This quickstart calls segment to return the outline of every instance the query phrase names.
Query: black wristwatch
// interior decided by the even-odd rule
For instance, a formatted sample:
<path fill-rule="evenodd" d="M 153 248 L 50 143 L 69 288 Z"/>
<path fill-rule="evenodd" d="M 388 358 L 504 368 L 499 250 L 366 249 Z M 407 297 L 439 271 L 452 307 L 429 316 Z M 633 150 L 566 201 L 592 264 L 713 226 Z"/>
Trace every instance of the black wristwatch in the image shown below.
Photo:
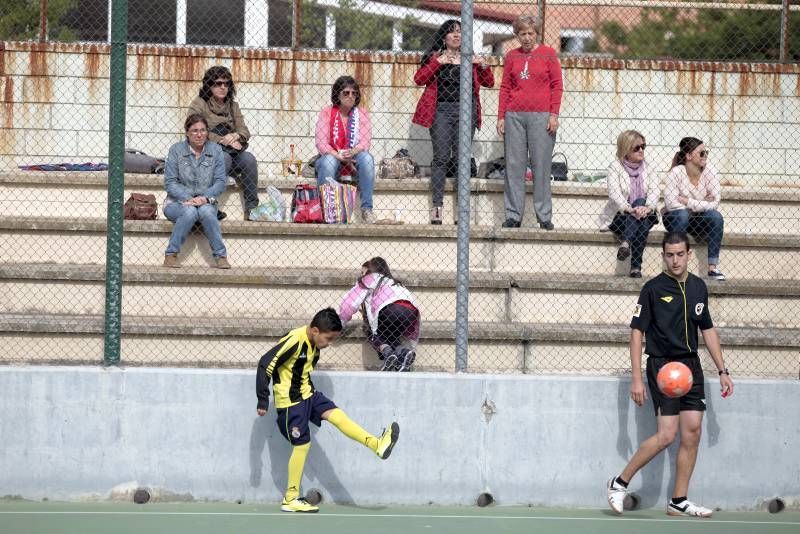
<path fill-rule="evenodd" d="M 215 205 L 217 204 L 217 200 L 216 198 L 212 196 L 213 197 L 205 197 L 207 203 L 211 205 Z"/>
<path fill-rule="evenodd" d="M 719 370 L 718 373 L 720 376 L 724 374 L 729 375 L 731 374 L 727 368 L 722 369 L 724 370 Z"/>

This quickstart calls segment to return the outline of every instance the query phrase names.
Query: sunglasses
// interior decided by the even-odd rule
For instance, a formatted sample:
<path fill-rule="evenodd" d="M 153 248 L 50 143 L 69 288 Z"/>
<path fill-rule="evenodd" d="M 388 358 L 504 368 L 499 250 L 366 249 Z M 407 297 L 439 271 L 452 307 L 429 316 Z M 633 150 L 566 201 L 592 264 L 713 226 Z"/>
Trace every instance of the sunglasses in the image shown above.
<path fill-rule="evenodd" d="M 215 87 L 230 87 L 232 81 L 228 80 L 218 80 L 213 83 L 214 88 Z"/>
<path fill-rule="evenodd" d="M 637 145 L 636 145 L 632 148 L 632 152 L 637 152 L 641 150 L 645 150 L 647 145 L 644 142 L 643 144 Z"/>
<path fill-rule="evenodd" d="M 344 90 L 340 92 L 341 96 L 356 96 L 358 95 L 358 91 L 352 90 Z"/>
<path fill-rule="evenodd" d="M 699 156 L 702 157 L 707 157 L 710 151 L 708 150 L 703 150 L 699 152 Z"/>

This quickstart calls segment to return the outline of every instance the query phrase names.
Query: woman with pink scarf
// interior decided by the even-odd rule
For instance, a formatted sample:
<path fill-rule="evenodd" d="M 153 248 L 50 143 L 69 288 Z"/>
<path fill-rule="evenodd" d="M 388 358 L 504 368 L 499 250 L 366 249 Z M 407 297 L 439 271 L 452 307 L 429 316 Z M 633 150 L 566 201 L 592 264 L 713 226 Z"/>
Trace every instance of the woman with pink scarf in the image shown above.
<path fill-rule="evenodd" d="M 352 76 L 341 76 L 333 84 L 331 94 L 332 105 L 324 107 L 318 117 L 315 134 L 316 146 L 320 155 L 315 165 L 317 183 L 322 186 L 330 179 L 335 180 L 341 177 L 357 176 L 362 221 L 368 224 L 374 224 L 376 220 L 373 210 L 373 193 L 375 169 L 373 156 L 368 152 L 371 143 L 372 125 L 368 114 L 364 108 L 359 106 L 361 99 L 359 85 Z"/>
<path fill-rule="evenodd" d="M 414 295 L 393 277 L 386 261 L 380 257 L 374 257 L 363 264 L 360 277 L 354 286 L 344 297 L 339 309 L 339 316 L 344 324 L 350 321 L 356 311 L 360 309 L 367 329 L 368 340 L 383 362 L 382 371 L 410 372 L 416 356 L 415 350 L 419 338 L 420 324 L 420 315 Z"/>
<path fill-rule="evenodd" d="M 659 221 L 656 212 L 660 191 L 657 176 L 649 167 L 645 160 L 644 154 L 646 143 L 644 136 L 636 130 L 626 130 L 619 135 L 617 141 L 617 159 L 609 166 L 607 182 L 609 199 L 600 217 L 601 231 L 610 230 L 622 241 L 617 253 L 617 260 L 623 261 L 630 257 L 630 278 L 641 278 L 643 254 L 650 229 Z"/>

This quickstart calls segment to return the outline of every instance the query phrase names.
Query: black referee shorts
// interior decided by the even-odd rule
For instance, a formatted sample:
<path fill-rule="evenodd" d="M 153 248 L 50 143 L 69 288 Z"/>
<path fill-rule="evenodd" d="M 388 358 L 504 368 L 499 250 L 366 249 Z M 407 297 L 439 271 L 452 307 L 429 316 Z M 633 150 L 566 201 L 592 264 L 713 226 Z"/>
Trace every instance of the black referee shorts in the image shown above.
<path fill-rule="evenodd" d="M 696 354 L 683 357 L 673 358 L 648 357 L 646 364 L 646 373 L 648 385 L 656 416 L 662 415 L 666 416 L 677 415 L 682 411 L 706 411 L 704 387 L 704 377 L 699 358 Z M 657 375 L 662 366 L 672 361 L 678 361 L 685 364 L 691 370 L 693 377 L 693 386 L 687 394 L 678 398 L 671 398 L 664 395 L 657 386 Z"/>

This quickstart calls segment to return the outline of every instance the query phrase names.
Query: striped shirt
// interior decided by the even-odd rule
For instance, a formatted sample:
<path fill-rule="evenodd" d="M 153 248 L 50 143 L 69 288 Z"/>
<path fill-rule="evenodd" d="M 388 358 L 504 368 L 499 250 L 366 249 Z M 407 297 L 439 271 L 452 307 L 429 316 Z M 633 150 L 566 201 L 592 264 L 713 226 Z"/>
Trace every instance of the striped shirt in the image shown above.
<path fill-rule="evenodd" d="M 309 375 L 319 360 L 320 351 L 312 345 L 307 335 L 307 326 L 302 326 L 291 331 L 282 338 L 278 344 L 261 357 L 258 366 L 256 387 L 258 400 L 258 408 L 266 408 L 268 404 L 270 379 L 272 382 L 276 408 L 287 408 L 311 397 L 315 390 Z"/>

